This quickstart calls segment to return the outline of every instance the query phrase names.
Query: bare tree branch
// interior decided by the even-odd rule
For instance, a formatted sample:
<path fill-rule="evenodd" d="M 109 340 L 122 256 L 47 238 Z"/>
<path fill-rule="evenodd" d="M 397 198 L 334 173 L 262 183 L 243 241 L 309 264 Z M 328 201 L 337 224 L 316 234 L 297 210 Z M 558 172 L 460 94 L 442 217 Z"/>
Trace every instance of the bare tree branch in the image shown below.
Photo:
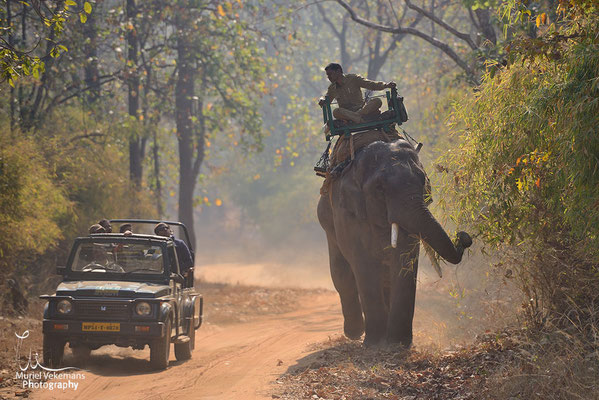
<path fill-rule="evenodd" d="M 475 71 L 470 67 L 466 61 L 459 57 L 457 53 L 447 44 L 419 30 L 412 27 L 405 28 L 400 26 L 396 27 L 385 25 L 383 25 L 366 20 L 357 15 L 350 5 L 343 0 L 334 0 L 345 9 L 354 21 L 364 26 L 377 30 L 394 34 L 409 34 L 421 38 L 442 51 L 454 61 L 458 66 L 464 70 L 471 79 L 477 80 Z"/>
<path fill-rule="evenodd" d="M 473 50 L 478 47 L 471 38 L 469 34 L 460 32 L 440 19 L 432 13 L 417 6 L 412 4 L 410 0 L 404 0 L 407 6 L 411 9 L 423 15 L 455 36 L 466 42 Z"/>

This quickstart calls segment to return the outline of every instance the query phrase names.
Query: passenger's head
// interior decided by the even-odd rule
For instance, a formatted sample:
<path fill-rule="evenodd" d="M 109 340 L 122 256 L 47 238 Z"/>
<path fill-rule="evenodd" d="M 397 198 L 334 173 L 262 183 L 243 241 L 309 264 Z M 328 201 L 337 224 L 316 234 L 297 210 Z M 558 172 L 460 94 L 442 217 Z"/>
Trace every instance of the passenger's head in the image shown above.
<path fill-rule="evenodd" d="M 329 80 L 334 83 L 338 81 L 339 79 L 343 74 L 343 70 L 340 64 L 334 63 L 330 63 L 325 67 L 325 71 Z"/>
<path fill-rule="evenodd" d="M 125 223 L 121 225 L 120 224 L 119 231 L 121 233 L 125 233 L 127 231 L 132 231 L 132 224 L 130 223 Z"/>
<path fill-rule="evenodd" d="M 104 227 L 99 224 L 93 224 L 89 229 L 89 233 L 92 234 L 102 233 L 106 233 L 106 231 Z"/>
<path fill-rule="evenodd" d="M 173 234 L 168 224 L 164 223 L 165 222 L 161 222 L 156 225 L 154 229 L 154 233 L 159 236 L 169 237 Z"/>
<path fill-rule="evenodd" d="M 103 219 L 98 222 L 99 226 L 100 225 L 104 228 L 106 233 L 112 233 L 112 227 L 108 219 Z"/>

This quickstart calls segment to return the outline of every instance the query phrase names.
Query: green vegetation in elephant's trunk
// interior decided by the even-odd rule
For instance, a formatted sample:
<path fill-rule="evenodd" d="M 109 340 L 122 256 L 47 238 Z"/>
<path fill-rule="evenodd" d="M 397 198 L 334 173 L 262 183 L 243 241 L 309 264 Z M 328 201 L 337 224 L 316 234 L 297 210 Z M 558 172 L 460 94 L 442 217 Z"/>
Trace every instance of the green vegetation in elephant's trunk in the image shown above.
<path fill-rule="evenodd" d="M 356 155 L 355 160 L 331 186 L 330 195 L 321 197 L 318 208 L 319 220 L 326 233 L 329 246 L 331 276 L 340 296 L 345 322 L 344 330 L 348 337 L 357 337 L 365 330 L 364 344 L 376 344 L 383 341 L 410 345 L 412 340 L 412 323 L 414 308 L 420 236 L 444 258 L 453 263 L 460 263 L 464 249 L 471 245 L 471 238 L 461 231 L 455 246 L 427 208 L 424 201 L 425 174 L 413 147 L 403 139 L 392 143 L 375 142 Z"/>

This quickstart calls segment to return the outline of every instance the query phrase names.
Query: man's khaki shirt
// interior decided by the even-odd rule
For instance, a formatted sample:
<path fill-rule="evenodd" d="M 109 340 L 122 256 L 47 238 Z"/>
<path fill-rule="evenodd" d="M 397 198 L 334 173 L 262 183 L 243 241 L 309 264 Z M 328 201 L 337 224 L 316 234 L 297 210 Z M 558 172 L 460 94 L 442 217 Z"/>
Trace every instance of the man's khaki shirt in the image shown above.
<path fill-rule="evenodd" d="M 329 87 L 326 94 L 331 102 L 336 98 L 339 106 L 339 107 L 347 109 L 351 111 L 357 111 L 364 106 L 364 100 L 361 88 L 372 90 L 381 90 L 386 88 L 386 82 L 372 81 L 355 74 L 343 74 L 343 84 L 332 83 Z"/>

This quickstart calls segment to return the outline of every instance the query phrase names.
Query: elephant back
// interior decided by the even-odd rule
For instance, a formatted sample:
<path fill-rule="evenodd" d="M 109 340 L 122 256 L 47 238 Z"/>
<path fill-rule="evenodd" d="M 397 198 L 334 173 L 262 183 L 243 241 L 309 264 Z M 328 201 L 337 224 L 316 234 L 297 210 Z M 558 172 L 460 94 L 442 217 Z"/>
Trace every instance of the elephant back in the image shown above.
<path fill-rule="evenodd" d="M 352 146 L 354 155 L 372 143 L 379 141 L 387 143 L 395 141 L 403 138 L 397 131 L 393 130 L 388 133 L 381 130 L 372 130 L 364 132 L 358 133 L 351 136 L 347 136 L 343 135 L 339 137 L 334 147 L 330 157 L 330 164 L 320 191 L 321 195 L 328 193 L 330 185 L 338 174 L 330 174 L 334 170 L 338 170 L 352 158 Z"/>

